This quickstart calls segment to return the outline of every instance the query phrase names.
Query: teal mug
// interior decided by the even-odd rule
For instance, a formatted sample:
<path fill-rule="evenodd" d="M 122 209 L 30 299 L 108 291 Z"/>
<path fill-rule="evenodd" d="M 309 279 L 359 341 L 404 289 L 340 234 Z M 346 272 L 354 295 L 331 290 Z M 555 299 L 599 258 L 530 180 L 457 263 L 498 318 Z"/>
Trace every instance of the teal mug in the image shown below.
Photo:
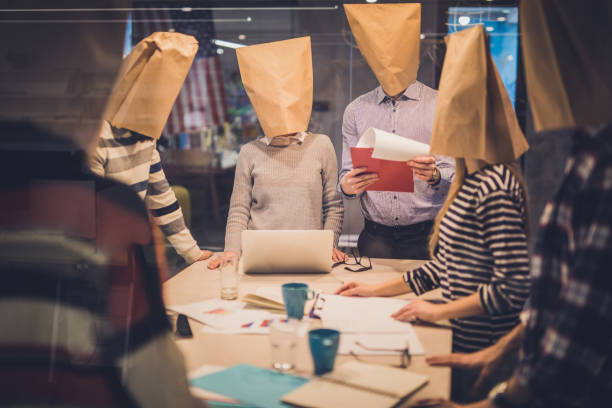
<path fill-rule="evenodd" d="M 339 344 L 340 332 L 336 330 L 323 328 L 309 331 L 309 341 L 310 349 L 314 365 L 314 375 L 320 375 L 333 371 L 334 364 Z"/>
<path fill-rule="evenodd" d="M 309 289 L 307 284 L 303 283 L 287 283 L 282 285 L 282 293 L 288 319 L 289 318 L 294 318 L 301 320 L 304 314 L 304 308 L 306 300 L 312 299 L 314 295 L 313 291 Z"/>

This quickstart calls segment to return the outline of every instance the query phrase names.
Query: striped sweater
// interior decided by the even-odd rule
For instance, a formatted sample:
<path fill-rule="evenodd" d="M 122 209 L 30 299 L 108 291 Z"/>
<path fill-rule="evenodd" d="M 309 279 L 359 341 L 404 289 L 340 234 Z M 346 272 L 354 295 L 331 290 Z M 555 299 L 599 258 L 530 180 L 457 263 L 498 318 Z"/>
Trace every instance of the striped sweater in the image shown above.
<path fill-rule="evenodd" d="M 155 139 L 124 129 L 115 128 L 105 121 L 98 142 L 95 153 L 90 159 L 91 170 L 97 175 L 110 178 L 130 186 L 145 202 L 147 208 L 157 224 L 176 251 L 190 264 L 199 259 L 202 252 L 186 226 L 179 204 L 163 172 L 159 154 L 155 147 Z"/>
<path fill-rule="evenodd" d="M 451 320 L 453 328 L 453 351 L 472 351 L 481 349 L 494 343 L 518 323 L 518 316 L 529 293 L 529 265 L 526 235 L 524 228 L 525 204 L 521 186 L 507 166 L 500 164 L 487 167 L 475 173 L 468 175 L 440 224 L 439 240 L 434 259 L 404 275 L 404 280 L 417 295 L 438 287 L 442 288 L 443 296 L 450 302 L 478 292 L 481 305 L 485 311 L 485 315 Z"/>

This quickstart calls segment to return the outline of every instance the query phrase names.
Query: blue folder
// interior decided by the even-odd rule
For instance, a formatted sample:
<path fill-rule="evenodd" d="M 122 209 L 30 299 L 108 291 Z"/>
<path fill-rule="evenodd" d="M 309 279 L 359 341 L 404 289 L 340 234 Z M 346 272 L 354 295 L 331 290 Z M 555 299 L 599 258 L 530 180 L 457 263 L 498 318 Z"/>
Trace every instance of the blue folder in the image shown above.
<path fill-rule="evenodd" d="M 308 382 L 308 379 L 275 371 L 253 366 L 246 364 L 240 364 L 218 372 L 199 377 L 190 381 L 192 385 L 204 389 L 245 402 L 241 407 L 278 408 L 286 408 L 291 406 L 280 401 L 281 397 Z"/>

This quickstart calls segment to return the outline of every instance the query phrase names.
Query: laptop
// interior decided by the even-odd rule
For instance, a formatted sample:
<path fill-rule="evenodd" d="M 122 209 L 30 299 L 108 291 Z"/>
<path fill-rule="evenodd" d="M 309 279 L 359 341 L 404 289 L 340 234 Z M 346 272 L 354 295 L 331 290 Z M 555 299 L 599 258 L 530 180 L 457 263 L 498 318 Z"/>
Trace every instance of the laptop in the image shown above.
<path fill-rule="evenodd" d="M 244 230 L 242 234 L 242 269 L 244 273 L 286 274 L 291 273 L 331 273 L 332 265 L 333 231 L 329 230 Z"/>

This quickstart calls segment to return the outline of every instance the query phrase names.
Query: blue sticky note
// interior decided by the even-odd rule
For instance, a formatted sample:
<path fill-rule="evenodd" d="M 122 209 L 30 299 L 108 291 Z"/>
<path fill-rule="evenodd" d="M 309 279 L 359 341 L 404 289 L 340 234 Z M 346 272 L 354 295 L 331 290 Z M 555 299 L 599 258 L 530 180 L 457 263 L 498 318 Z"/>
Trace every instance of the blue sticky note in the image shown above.
<path fill-rule="evenodd" d="M 247 405 L 252 405 L 263 408 L 286 408 L 291 406 L 280 401 L 281 397 L 306 383 L 308 379 L 245 364 L 240 364 L 218 372 L 202 376 L 190 381 L 192 385 L 201 388 L 242 401 Z"/>

